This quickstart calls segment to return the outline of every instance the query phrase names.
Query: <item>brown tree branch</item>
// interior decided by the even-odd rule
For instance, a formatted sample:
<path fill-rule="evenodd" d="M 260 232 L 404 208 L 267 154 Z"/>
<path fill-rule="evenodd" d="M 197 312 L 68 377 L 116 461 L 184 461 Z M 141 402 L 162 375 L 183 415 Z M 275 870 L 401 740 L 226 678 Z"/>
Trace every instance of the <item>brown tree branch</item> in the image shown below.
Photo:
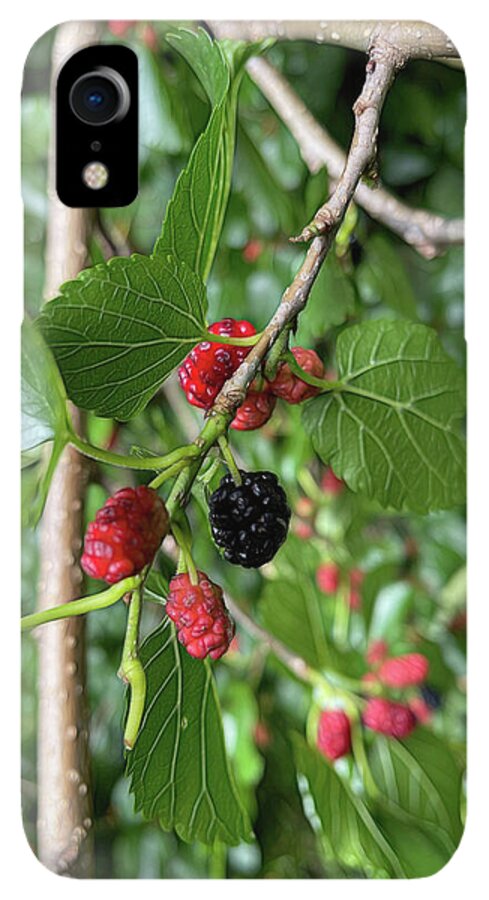
<path fill-rule="evenodd" d="M 256 375 L 264 358 L 286 326 L 295 320 L 306 304 L 313 285 L 322 264 L 333 242 L 360 179 L 374 158 L 379 118 L 385 97 L 398 68 L 402 65 L 402 57 L 396 49 L 380 41 L 371 49 L 366 67 L 366 76 L 362 91 L 354 105 L 355 127 L 344 170 L 337 183 L 334 193 L 318 212 L 315 222 L 318 235 L 312 240 L 303 263 L 291 284 L 284 293 L 276 311 L 257 342 L 235 373 L 225 384 L 215 402 L 211 414 L 222 413 L 229 416 L 243 400 L 248 386 Z"/>
<path fill-rule="evenodd" d="M 315 173 L 325 166 L 331 179 L 335 181 L 340 177 L 345 165 L 345 154 L 328 133 L 316 120 L 282 74 L 263 58 L 255 57 L 248 62 L 247 69 L 250 75 L 297 141 L 302 156 L 311 173 Z M 447 246 L 463 242 L 464 224 L 462 219 L 448 219 L 424 210 L 410 208 L 381 186 L 373 190 L 363 183 L 358 183 L 353 199 L 372 217 L 394 232 L 426 258 L 430 259 L 440 254 Z"/>
<path fill-rule="evenodd" d="M 375 20 L 353 21 L 346 20 L 320 21 L 292 21 L 282 20 L 276 21 L 254 20 L 242 21 L 209 22 L 210 27 L 219 38 L 237 39 L 254 41 L 269 37 L 274 37 L 279 40 L 305 40 L 345 47 L 366 53 L 380 41 L 384 41 L 401 53 L 405 61 L 409 59 L 437 59 L 442 62 L 459 59 L 459 54 L 450 38 L 439 29 L 428 23 L 420 21 L 383 21 Z"/>
<path fill-rule="evenodd" d="M 38 857 L 47 868 L 59 874 L 90 877 L 93 869 L 92 816 L 88 746 L 88 709 L 86 704 L 84 618 L 72 618 L 39 630 L 38 638 Z M 83 459 L 73 447 L 66 447 L 54 473 L 41 525 L 38 609 L 50 607 L 54 596 L 62 602 L 79 597 L 82 575 L 78 563 L 81 544 L 83 503 L 86 475 Z M 60 203 L 54 189 L 54 164 L 51 150 L 45 285 L 46 300 L 57 294 L 61 283 L 76 276 L 86 261 L 90 215 L 85 210 L 69 209 Z M 53 85 L 58 69 L 70 54 L 97 39 L 97 27 L 88 23 L 68 23 L 58 28 L 53 48 Z M 79 411 L 72 409 L 75 426 L 79 425 Z"/>

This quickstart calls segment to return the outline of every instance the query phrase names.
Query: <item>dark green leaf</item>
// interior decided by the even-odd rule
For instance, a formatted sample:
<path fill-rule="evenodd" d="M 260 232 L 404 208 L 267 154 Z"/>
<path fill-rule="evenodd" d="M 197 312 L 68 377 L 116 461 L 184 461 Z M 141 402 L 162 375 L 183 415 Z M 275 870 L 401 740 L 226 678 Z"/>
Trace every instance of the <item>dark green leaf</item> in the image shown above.
<path fill-rule="evenodd" d="M 408 825 L 397 818 L 383 814 L 379 814 L 377 820 L 386 838 L 397 855 L 407 878 L 414 878 L 428 877 L 439 872 L 451 857 L 452 853 L 447 853 L 431 829 L 426 829 L 414 822 Z"/>
<path fill-rule="evenodd" d="M 446 508 L 465 501 L 465 447 L 457 423 L 464 412 L 464 391 L 462 375 L 443 349 L 434 331 L 424 326 L 395 321 L 378 320 L 351 327 L 340 335 L 337 345 L 337 364 L 343 387 L 308 402 L 303 411 L 303 419 L 316 451 L 352 489 L 377 500 L 385 507 L 424 513 L 436 508 Z"/>
<path fill-rule="evenodd" d="M 398 249 L 391 239 L 377 231 L 367 242 L 362 261 L 357 271 L 356 278 L 360 294 L 367 303 L 381 302 L 395 310 L 403 317 L 416 320 L 416 302 L 414 292 Z"/>
<path fill-rule="evenodd" d="M 447 861 L 454 852 L 461 838 L 462 826 L 460 813 L 461 772 L 444 740 L 425 729 L 418 728 L 410 737 L 402 741 L 390 740 L 377 734 L 370 750 L 370 762 L 373 775 L 382 795 L 382 803 L 386 810 L 409 824 L 417 825 L 431 831 L 437 841 L 444 849 Z"/>
<path fill-rule="evenodd" d="M 66 396 L 64 386 L 52 354 L 41 336 L 29 320 L 25 319 L 21 331 L 21 362 L 22 450 L 27 450 L 37 446 L 58 436 L 64 441 L 69 430 L 66 407 Z"/>
<path fill-rule="evenodd" d="M 299 325 L 298 338 L 304 340 L 307 334 L 309 340 L 316 340 L 324 335 L 331 327 L 343 324 L 354 311 L 356 295 L 354 285 L 351 278 L 343 269 L 341 263 L 334 253 L 330 253 L 321 269 L 311 292 L 307 311 Z"/>
<path fill-rule="evenodd" d="M 213 107 L 206 129 L 195 144 L 187 165 L 180 175 L 166 213 L 161 235 L 155 245 L 154 253 L 163 258 L 171 254 L 184 261 L 206 282 L 212 265 L 223 223 L 229 195 L 234 154 L 238 86 L 246 60 L 258 48 L 254 45 L 230 45 L 227 60 L 219 44 L 211 41 L 207 33 L 201 29 L 196 33 L 182 29 L 167 39 L 184 56 L 202 82 Z"/>
<path fill-rule="evenodd" d="M 336 658 L 335 651 L 329 640 L 328 609 L 331 605 L 331 600 L 320 593 L 315 584 L 312 574 L 320 563 L 320 556 L 312 545 L 305 545 L 291 534 L 275 562 L 278 572 L 278 577 L 267 582 L 260 599 L 260 611 L 265 627 L 288 647 L 315 668 L 332 666 Z"/>
<path fill-rule="evenodd" d="M 177 641 L 173 625 L 166 619 L 143 643 L 140 656 L 147 676 L 147 695 L 145 711 L 138 739 L 129 756 L 127 769 L 136 806 L 148 818 L 158 818 L 164 830 L 174 829 L 182 839 L 189 842 L 197 840 L 210 845 L 219 840 L 233 846 L 252 837 L 250 824 L 237 792 L 226 754 L 219 703 L 210 664 L 191 658 Z"/>
<path fill-rule="evenodd" d="M 201 280 L 185 264 L 171 257 L 157 258 L 134 255 L 129 258 L 120 258 L 84 271 L 74 280 L 62 286 L 60 296 L 47 304 L 39 319 L 41 329 L 58 363 L 69 397 L 80 407 L 104 416 L 126 420 L 140 412 L 164 380 L 205 333 L 206 293 Z"/>
<path fill-rule="evenodd" d="M 320 820 L 322 834 L 328 855 L 343 865 L 363 871 L 368 877 L 405 877 L 406 873 L 395 851 L 383 833 L 363 799 L 352 791 L 351 787 L 317 751 L 310 748 L 300 736 L 294 734 L 294 744 L 297 769 L 304 780 L 302 787 L 304 796 L 310 794 L 316 815 Z"/>

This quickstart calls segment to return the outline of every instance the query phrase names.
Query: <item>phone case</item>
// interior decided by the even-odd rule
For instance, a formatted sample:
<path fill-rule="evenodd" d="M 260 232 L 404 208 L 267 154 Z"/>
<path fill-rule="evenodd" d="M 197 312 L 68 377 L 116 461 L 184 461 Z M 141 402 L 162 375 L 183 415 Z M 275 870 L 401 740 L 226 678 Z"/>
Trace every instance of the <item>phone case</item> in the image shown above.
<path fill-rule="evenodd" d="M 26 62 L 22 101 L 22 173 L 25 216 L 25 317 L 22 329 L 22 809 L 26 839 L 41 863 L 55 873 L 82 878 L 310 879 L 417 878 L 440 872 L 458 848 L 465 818 L 465 348 L 463 328 L 463 212 L 464 72 L 453 40 L 431 23 L 370 21 L 72 22 L 56 26 L 34 45 Z M 98 187 L 91 208 L 69 208 L 55 191 L 54 104 L 57 77 L 68 57 L 91 44 L 124 44 L 136 52 L 139 70 L 139 193 L 128 206 L 105 207 Z M 58 155 L 75 148 L 62 135 Z M 92 161 L 104 166 L 102 141 Z"/>

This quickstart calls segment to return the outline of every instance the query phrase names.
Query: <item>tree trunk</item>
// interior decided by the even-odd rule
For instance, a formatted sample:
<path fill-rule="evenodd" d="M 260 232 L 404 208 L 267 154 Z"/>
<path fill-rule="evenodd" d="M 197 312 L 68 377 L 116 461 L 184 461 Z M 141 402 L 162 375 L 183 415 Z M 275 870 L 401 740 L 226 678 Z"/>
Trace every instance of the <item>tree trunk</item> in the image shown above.
<path fill-rule="evenodd" d="M 88 741 L 88 711 L 86 695 L 84 621 L 82 617 L 48 624 L 38 630 L 38 685 L 39 701 L 38 724 L 38 857 L 45 866 L 56 873 L 89 878 L 93 873 L 92 806 L 90 783 Z M 38 606 L 42 609 L 80 597 L 82 581 L 79 559 L 81 545 L 83 502 L 87 472 L 83 460 L 73 448 L 67 447 L 61 457 L 53 478 L 41 525 Z M 54 186 L 54 153 L 52 144 L 50 158 L 50 178 L 46 260 L 45 295 L 47 300 L 56 294 L 63 281 L 75 277 L 86 262 L 88 233 L 91 225 L 91 214 L 84 210 L 66 208 L 58 201 Z M 54 111 L 54 83 L 58 70 L 67 57 L 82 47 L 97 40 L 97 27 L 89 23 L 67 23 L 58 28 L 53 49 L 51 94 Z M 75 427 L 80 427 L 79 414 L 73 410 Z"/>

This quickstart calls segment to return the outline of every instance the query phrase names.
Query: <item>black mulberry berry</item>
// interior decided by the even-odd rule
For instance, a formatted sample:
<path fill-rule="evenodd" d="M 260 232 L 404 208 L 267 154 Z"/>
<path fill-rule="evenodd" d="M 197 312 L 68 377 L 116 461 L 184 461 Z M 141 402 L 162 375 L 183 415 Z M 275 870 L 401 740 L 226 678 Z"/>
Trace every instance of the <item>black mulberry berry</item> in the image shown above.
<path fill-rule="evenodd" d="M 238 486 L 229 473 L 223 478 L 219 487 L 211 496 L 209 505 L 211 530 L 216 544 L 224 550 L 224 556 L 227 561 L 248 568 L 258 568 L 272 559 L 286 538 L 291 514 L 285 493 L 274 474 L 266 471 L 259 472 L 240 472 L 242 483 Z"/>

